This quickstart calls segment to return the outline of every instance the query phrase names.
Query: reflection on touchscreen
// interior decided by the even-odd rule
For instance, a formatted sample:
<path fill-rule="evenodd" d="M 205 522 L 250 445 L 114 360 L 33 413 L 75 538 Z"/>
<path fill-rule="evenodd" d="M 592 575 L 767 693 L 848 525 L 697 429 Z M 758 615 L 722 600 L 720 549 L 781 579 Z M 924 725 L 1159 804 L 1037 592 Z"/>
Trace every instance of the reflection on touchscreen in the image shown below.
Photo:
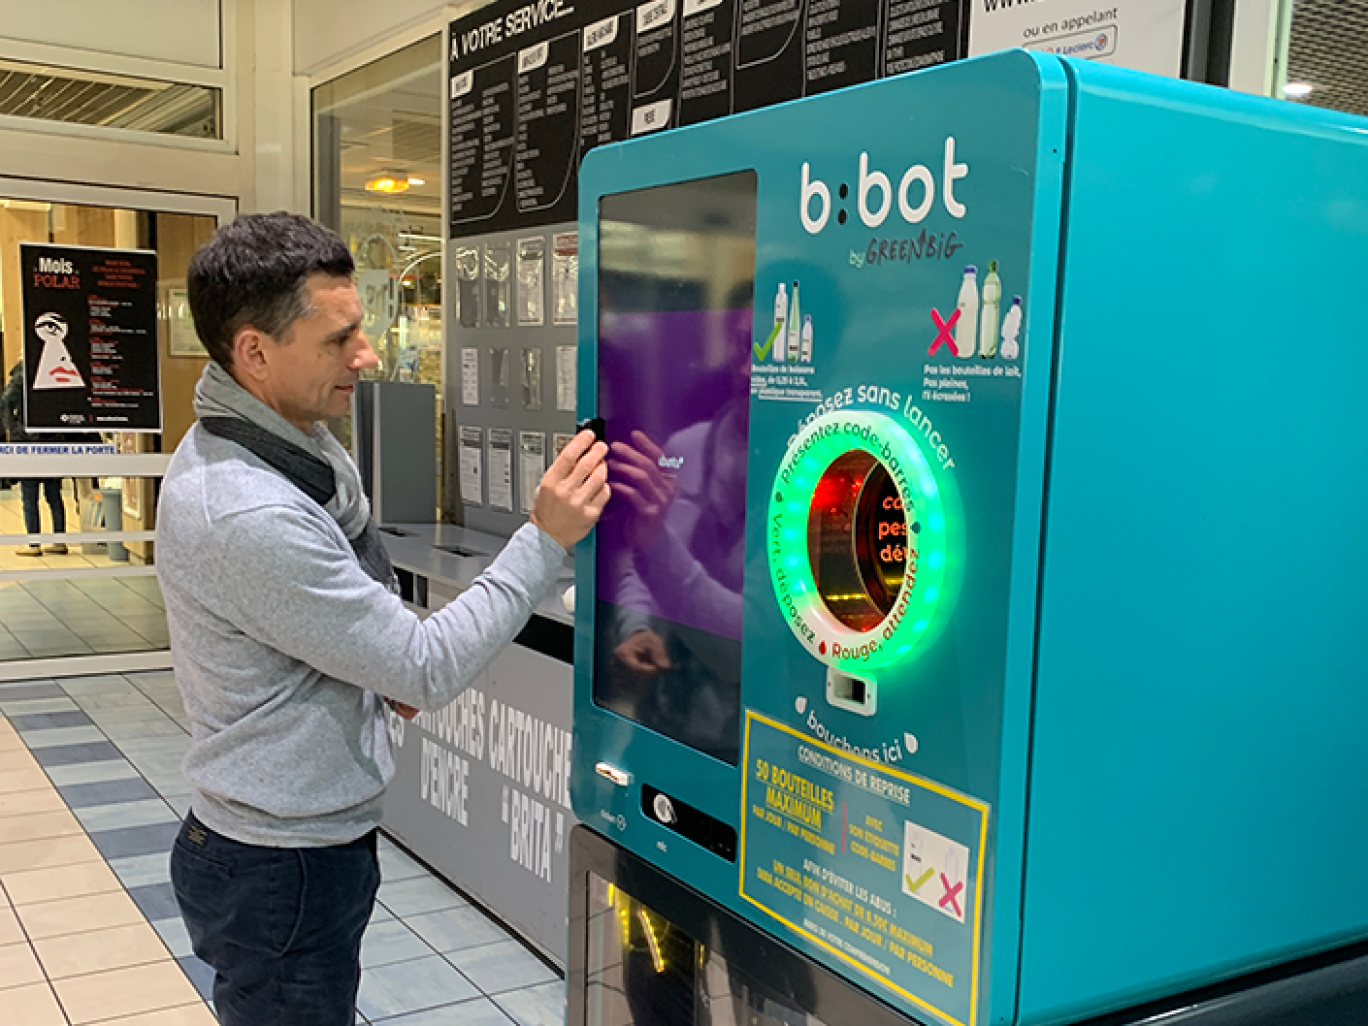
<path fill-rule="evenodd" d="M 614 495 L 632 506 L 628 541 L 639 549 L 653 541 L 663 527 L 664 518 L 676 493 L 676 478 L 666 471 L 669 457 L 640 430 L 632 430 L 629 442 L 617 441 L 611 444 L 608 463 L 614 482 Z"/>
<path fill-rule="evenodd" d="M 610 442 L 609 471 L 618 505 L 614 522 L 622 533 L 621 541 L 630 554 L 618 594 L 631 599 L 636 608 L 716 634 L 739 637 L 742 596 L 746 411 L 732 404 L 715 419 L 698 422 L 667 440 L 662 450 L 640 431 L 631 432 L 632 444 L 621 441 Z"/>
<path fill-rule="evenodd" d="M 739 679 L 739 641 L 742 606 L 746 407 L 738 401 L 727 404 L 715 417 L 696 421 L 658 444 L 639 428 L 610 442 L 609 470 L 614 492 L 613 506 L 600 529 L 600 553 L 612 553 L 610 586 L 616 635 L 608 670 L 607 692 L 620 712 L 722 758 L 734 757 Z"/>

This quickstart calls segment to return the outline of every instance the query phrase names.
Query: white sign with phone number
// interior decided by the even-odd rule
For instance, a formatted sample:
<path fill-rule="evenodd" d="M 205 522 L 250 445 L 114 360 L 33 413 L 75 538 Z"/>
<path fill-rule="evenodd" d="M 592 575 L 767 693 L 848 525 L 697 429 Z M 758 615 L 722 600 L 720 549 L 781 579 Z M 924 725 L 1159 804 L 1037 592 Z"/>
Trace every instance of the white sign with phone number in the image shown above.
<path fill-rule="evenodd" d="M 969 56 L 976 56 L 1017 47 L 1069 57 L 1094 60 L 1144 72 L 1178 77 L 1182 68 L 1185 0 L 1117 0 L 1111 4 L 1074 0 L 973 0 L 970 17 Z"/>

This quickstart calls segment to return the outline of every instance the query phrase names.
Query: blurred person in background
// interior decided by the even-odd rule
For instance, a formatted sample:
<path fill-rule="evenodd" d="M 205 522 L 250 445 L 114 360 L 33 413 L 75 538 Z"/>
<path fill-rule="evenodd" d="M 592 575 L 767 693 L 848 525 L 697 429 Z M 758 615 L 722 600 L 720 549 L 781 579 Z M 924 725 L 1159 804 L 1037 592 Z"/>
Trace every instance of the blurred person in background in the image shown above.
<path fill-rule="evenodd" d="M 25 531 L 31 535 L 41 534 L 41 525 L 38 500 L 40 489 L 50 510 L 53 534 L 64 534 L 66 530 L 66 511 L 62 494 L 62 479 L 58 478 L 20 479 Z M 32 438 L 24 426 L 24 364 L 20 360 L 11 370 L 8 381 L 0 398 L 0 415 L 8 441 L 12 443 L 37 442 L 61 442 L 69 440 L 64 435 L 44 433 L 40 438 Z M 55 554 L 66 554 L 69 548 L 63 543 L 49 544 L 46 548 L 35 542 L 18 548 L 18 556 L 38 557 L 45 551 Z"/>

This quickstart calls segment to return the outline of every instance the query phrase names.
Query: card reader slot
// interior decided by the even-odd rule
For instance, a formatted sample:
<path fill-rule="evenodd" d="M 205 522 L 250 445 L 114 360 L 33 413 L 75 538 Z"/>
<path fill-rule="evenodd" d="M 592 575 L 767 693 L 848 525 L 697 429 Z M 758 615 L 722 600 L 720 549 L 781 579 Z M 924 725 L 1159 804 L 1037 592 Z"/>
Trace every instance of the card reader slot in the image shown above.
<path fill-rule="evenodd" d="M 734 828 L 686 803 L 651 786 L 642 784 L 642 812 L 649 819 L 722 858 L 732 862 L 736 860 L 737 834 Z"/>
<path fill-rule="evenodd" d="M 434 547 L 439 551 L 465 558 L 478 557 L 485 557 L 489 554 L 454 544 L 447 545 L 435 545 Z"/>

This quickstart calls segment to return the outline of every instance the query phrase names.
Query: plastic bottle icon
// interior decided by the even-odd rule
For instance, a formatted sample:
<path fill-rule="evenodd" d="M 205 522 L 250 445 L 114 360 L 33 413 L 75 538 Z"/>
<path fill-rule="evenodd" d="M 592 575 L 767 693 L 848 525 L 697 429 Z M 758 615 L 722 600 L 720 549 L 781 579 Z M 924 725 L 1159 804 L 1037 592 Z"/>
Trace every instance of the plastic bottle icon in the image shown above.
<path fill-rule="evenodd" d="M 786 324 L 788 308 L 788 301 L 785 282 L 779 282 L 775 303 L 774 326 L 778 328 L 773 337 L 771 353 L 772 362 L 781 363 L 786 362 Z"/>
<path fill-rule="evenodd" d="M 786 347 L 788 363 L 797 363 L 800 358 L 800 336 L 801 326 L 799 296 L 799 281 L 793 281 L 791 302 L 787 324 L 787 342 Z"/>
<path fill-rule="evenodd" d="M 800 362 L 805 363 L 812 363 L 813 332 L 811 315 L 805 315 L 800 334 Z"/>
<path fill-rule="evenodd" d="M 1019 345 L 1018 338 L 1022 319 L 1021 296 L 1014 296 L 1011 307 L 1003 319 L 1001 334 L 1002 343 L 1001 354 L 1004 359 L 1013 360 L 1017 359 L 1019 355 Z"/>
<path fill-rule="evenodd" d="M 973 264 L 965 268 L 964 276 L 957 302 L 959 318 L 954 331 L 954 343 L 957 355 L 961 358 L 972 358 L 975 352 L 978 330 L 979 298 L 977 280 L 977 268 Z"/>
<path fill-rule="evenodd" d="M 989 261 L 988 272 L 984 280 L 982 292 L 982 307 L 980 315 L 980 330 L 979 355 L 985 359 L 993 358 L 998 352 L 998 337 L 1000 322 L 1000 302 L 1002 294 L 1001 280 L 997 272 L 997 261 Z"/>

